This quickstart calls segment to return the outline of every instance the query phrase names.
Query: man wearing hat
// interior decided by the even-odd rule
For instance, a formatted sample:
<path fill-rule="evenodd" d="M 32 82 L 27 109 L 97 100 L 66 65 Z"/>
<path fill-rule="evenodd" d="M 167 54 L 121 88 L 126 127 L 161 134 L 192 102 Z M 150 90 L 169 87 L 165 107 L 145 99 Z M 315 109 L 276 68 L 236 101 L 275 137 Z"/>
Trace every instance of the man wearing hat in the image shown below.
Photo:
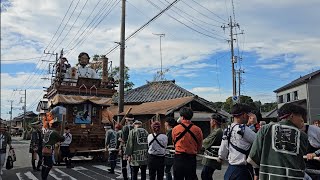
<path fill-rule="evenodd" d="M 126 122 L 125 122 L 126 124 L 122 129 L 121 139 L 120 137 L 119 140 L 121 142 L 120 149 L 120 155 L 122 156 L 121 161 L 122 171 L 122 175 L 124 180 L 128 180 L 127 171 L 127 157 L 125 153 L 126 150 L 125 150 L 128 137 L 130 130 L 134 129 L 133 128 L 134 116 L 131 114 L 127 114 L 127 116 L 125 118 Z"/>
<path fill-rule="evenodd" d="M 210 122 L 211 128 L 211 132 L 208 137 L 203 140 L 203 144 L 202 144 L 205 150 L 205 155 L 213 157 L 217 157 L 218 155 L 218 149 L 212 148 L 212 146 L 220 146 L 222 139 L 223 134 L 223 130 L 221 129 L 221 125 L 226 122 L 225 121 L 225 120 L 221 115 L 217 114 L 213 114 L 212 113 Z M 207 158 L 203 158 L 202 160 L 203 168 L 201 174 L 201 176 L 202 180 L 213 180 L 212 176 L 214 172 L 216 169 L 221 170 L 221 162 L 217 162 L 216 160 Z"/>
<path fill-rule="evenodd" d="M 55 120 L 51 120 L 51 127 L 44 135 L 43 141 L 44 145 L 43 149 L 42 150 L 43 160 L 43 164 L 42 168 L 41 173 L 42 180 L 47 180 L 48 175 L 53 165 L 52 153 L 54 148 L 54 145 L 59 142 L 63 142 L 65 140 L 64 136 L 62 136 L 55 130 L 54 129 L 59 127 L 60 122 Z"/>
<path fill-rule="evenodd" d="M 165 160 L 165 171 L 166 179 L 168 180 L 172 180 L 171 168 L 172 168 L 174 160 L 174 153 L 172 153 L 171 154 L 170 149 L 174 149 L 172 138 L 172 130 L 177 124 L 176 120 L 174 118 L 170 117 L 168 117 L 165 122 L 166 134 L 168 138 L 168 142 L 166 151 Z"/>
<path fill-rule="evenodd" d="M 224 132 L 220 148 L 218 152 L 219 159 L 224 160 L 228 160 L 229 164 L 227 171 L 225 172 L 224 179 L 227 180 L 248 180 L 253 179 L 253 170 L 251 165 L 247 163 L 246 159 L 250 151 L 251 146 L 256 137 L 256 135 L 246 124 L 251 114 L 251 109 L 248 105 L 244 104 L 235 104 L 232 108 L 231 113 L 234 118 L 234 122 L 230 125 L 228 127 Z"/>
<path fill-rule="evenodd" d="M 30 144 L 29 153 L 33 154 L 32 155 L 32 162 L 31 160 L 33 170 L 36 171 L 40 171 L 40 168 L 42 164 L 42 147 L 43 137 L 41 129 L 42 127 L 42 123 L 39 121 L 35 121 L 37 122 L 31 123 L 32 131 Z M 38 155 L 38 162 L 36 167 L 36 161 Z"/>
<path fill-rule="evenodd" d="M 7 145 L 9 145 L 10 150 L 12 148 L 11 143 L 11 138 L 10 134 L 6 131 L 6 127 L 5 124 L 4 124 L 0 122 L 0 175 L 4 174 L 3 173 L 2 168 L 3 167 L 5 162 L 6 154 Z"/>
<path fill-rule="evenodd" d="M 148 142 L 147 138 L 148 136 L 148 132 L 143 128 L 142 127 L 142 122 L 137 120 L 136 120 L 133 125 L 134 125 L 134 129 L 129 132 L 129 135 L 127 141 L 125 154 L 128 155 L 128 161 L 130 162 L 131 172 L 131 179 L 133 180 L 137 180 L 137 177 L 139 169 L 141 170 L 141 180 L 146 180 L 147 157 L 148 151 Z"/>
<path fill-rule="evenodd" d="M 110 174 L 114 174 L 114 170 L 116 166 L 117 155 L 118 153 L 118 148 L 117 148 L 119 143 L 118 142 L 118 137 L 119 139 L 117 132 L 111 127 L 113 126 L 110 122 L 108 125 L 107 123 L 104 127 L 106 131 L 106 133 L 105 144 L 108 149 L 109 155 L 109 161 L 111 169 L 108 169 L 108 171 Z"/>

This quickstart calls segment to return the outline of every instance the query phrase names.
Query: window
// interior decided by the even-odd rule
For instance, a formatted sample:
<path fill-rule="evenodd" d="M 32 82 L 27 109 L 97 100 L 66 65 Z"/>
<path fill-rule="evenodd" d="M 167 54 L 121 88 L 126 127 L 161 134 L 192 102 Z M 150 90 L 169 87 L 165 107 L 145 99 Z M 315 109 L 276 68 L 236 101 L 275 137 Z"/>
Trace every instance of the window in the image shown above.
<path fill-rule="evenodd" d="M 290 98 L 290 93 L 287 93 L 287 101 L 285 102 L 290 102 L 291 101 Z"/>
<path fill-rule="evenodd" d="M 278 96 L 278 103 L 283 103 L 284 102 L 283 95 L 279 95 L 281 96 Z"/>
<path fill-rule="evenodd" d="M 298 91 L 294 91 L 293 96 L 294 100 L 298 100 Z"/>

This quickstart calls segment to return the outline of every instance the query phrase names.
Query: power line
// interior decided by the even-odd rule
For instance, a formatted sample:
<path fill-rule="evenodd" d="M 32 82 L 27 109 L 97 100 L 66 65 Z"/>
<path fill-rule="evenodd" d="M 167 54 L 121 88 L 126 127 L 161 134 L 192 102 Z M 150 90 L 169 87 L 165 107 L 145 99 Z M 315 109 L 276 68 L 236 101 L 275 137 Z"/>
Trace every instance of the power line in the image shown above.
<path fill-rule="evenodd" d="M 72 5 L 74 1 L 75 0 L 72 0 L 72 1 L 69 6 L 68 9 L 63 18 L 62 21 L 61 21 L 59 26 L 54 34 L 54 35 L 45 49 L 46 50 L 49 46 L 56 35 L 62 24 L 64 20 L 70 9 L 70 8 Z"/>
<path fill-rule="evenodd" d="M 116 6 L 117 5 L 119 4 L 120 0 L 118 0 L 118 3 L 117 0 L 115 0 L 113 3 L 113 4 L 110 8 L 104 15 L 102 13 L 95 23 L 97 22 L 97 24 L 92 28 L 88 31 L 87 32 L 81 40 L 76 44 L 74 46 L 72 49 L 74 50 L 76 46 L 80 45 L 78 46 L 80 47 L 84 42 L 92 33 L 98 26 L 112 11 Z M 99 22 L 99 18 L 101 18 L 100 20 Z"/>
<path fill-rule="evenodd" d="M 157 14 L 157 15 L 152 18 L 146 23 L 139 28 L 126 38 L 125 41 L 129 40 L 130 39 L 135 36 L 135 35 L 146 27 L 152 22 L 158 18 L 166 11 L 169 9 L 180 0 L 176 0 L 174 1 L 168 6 Z M 119 47 L 120 46 L 119 44 L 109 50 L 106 54 L 107 55 L 109 54 Z"/>
<path fill-rule="evenodd" d="M 99 10 L 88 25 L 87 26 L 71 45 L 71 52 L 70 50 L 67 54 L 69 55 L 73 50 L 74 52 L 75 47 L 79 45 L 80 43 L 81 41 L 82 43 L 83 38 L 85 38 L 90 30 L 91 30 L 94 25 L 103 15 L 103 11 L 105 11 L 111 3 L 111 0 L 107 1 L 106 1 Z M 89 29 L 87 32 L 88 27 Z M 106 15 L 108 13 L 107 11 Z M 79 38 L 82 37 L 82 39 Z"/>
<path fill-rule="evenodd" d="M 101 1 L 102 0 L 99 0 L 89 15 L 85 21 L 82 25 L 77 32 L 70 41 L 66 47 L 66 49 L 68 49 L 70 45 L 73 41 L 75 37 L 79 34 L 80 31 L 89 19 L 96 8 Z"/>
<path fill-rule="evenodd" d="M 224 22 L 228 22 L 226 21 L 228 20 L 224 19 L 217 14 L 212 11 L 199 3 L 194 0 L 192 0 L 194 3 L 200 6 L 208 11 L 220 19 Z"/>
<path fill-rule="evenodd" d="M 198 33 L 211 38 L 218 40 L 224 40 L 207 34 L 200 31 L 188 25 L 174 17 L 167 13 L 168 16 L 172 18 L 178 22 L 182 24 L 188 28 Z M 147 1 L 157 8 L 160 9 L 161 9 L 161 8 L 149 0 L 147 0 Z"/>
<path fill-rule="evenodd" d="M 191 15 L 185 11 L 184 11 L 177 7 L 173 7 L 179 10 L 181 12 L 185 14 L 190 17 L 191 17 L 192 21 L 191 19 L 192 22 L 193 20 L 194 19 L 203 23 L 207 25 L 216 27 L 220 27 L 220 26 L 213 24 L 207 22 L 200 19 L 196 17 Z M 197 12 L 199 13 L 201 13 L 189 5 L 185 3 L 186 5 Z M 166 0 L 164 0 L 168 3 L 170 3 Z M 214 31 L 216 30 L 212 29 L 210 30 Z M 185 2 L 181 1 L 182 2 L 184 3 Z M 162 3 L 161 0 L 160 2 Z"/>
<path fill-rule="evenodd" d="M 185 14 L 190 17 L 191 17 L 191 20 L 183 16 L 172 9 L 173 13 L 174 12 L 178 15 L 192 24 L 205 31 L 216 36 L 218 36 L 224 38 L 226 38 L 218 34 L 211 32 L 212 31 L 210 30 L 215 31 L 214 29 L 209 29 L 211 30 L 206 29 L 201 25 L 196 24 L 193 19 L 197 19 L 196 20 L 206 24 L 208 24 L 212 26 L 219 27 L 221 26 L 214 25 L 201 20 L 189 14 L 177 7 L 173 7 L 175 8 L 181 12 Z M 164 4 L 164 3 L 160 1 L 160 2 Z M 164 1 L 168 2 L 167 0 Z"/>
<path fill-rule="evenodd" d="M 207 17 L 207 18 L 219 23 L 225 23 L 226 21 L 227 20 L 223 19 L 219 16 L 211 11 L 207 8 L 196 2 L 192 0 L 194 2 L 200 6 L 204 8 L 216 16 L 222 20 L 223 21 L 219 21 L 208 16 L 200 11 L 198 11 L 198 10 L 194 8 L 190 5 L 187 3 L 183 1 L 181 2 L 183 3 L 195 11 L 204 16 Z M 219 27 L 218 25 L 217 27 Z"/>
<path fill-rule="evenodd" d="M 39 58 L 41 58 L 41 56 L 39 57 L 26 58 L 16 59 L 1 59 L 1 61 L 20 61 L 31 60 Z"/>
<path fill-rule="evenodd" d="M 89 0 L 86 0 L 86 1 L 81 10 L 80 11 L 80 12 L 76 18 L 74 22 L 71 26 L 67 33 L 66 33 L 64 37 L 56 48 L 56 49 L 52 51 L 56 51 L 58 48 L 63 42 L 74 26 L 77 21 L 79 17 L 82 13 L 82 12 L 88 1 Z M 78 0 L 78 1 L 75 8 L 72 13 L 74 12 L 78 5 L 80 1 L 81 0 Z"/>
<path fill-rule="evenodd" d="M 49 51 L 52 49 L 57 42 L 60 37 L 61 36 L 63 32 L 70 20 L 73 15 L 75 10 L 77 7 L 76 5 L 72 13 L 70 14 L 69 19 L 68 19 L 60 33 L 54 42 L 52 46 L 51 44 L 51 47 Z M 71 1 L 73 2 L 74 0 Z M 80 0 L 77 1 L 79 2 Z"/>

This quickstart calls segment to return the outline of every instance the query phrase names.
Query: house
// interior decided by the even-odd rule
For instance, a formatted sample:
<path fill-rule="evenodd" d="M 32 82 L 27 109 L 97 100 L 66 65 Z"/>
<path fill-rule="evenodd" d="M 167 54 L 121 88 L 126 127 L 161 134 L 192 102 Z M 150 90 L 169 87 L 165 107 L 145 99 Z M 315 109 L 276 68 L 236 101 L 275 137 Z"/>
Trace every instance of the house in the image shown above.
<path fill-rule="evenodd" d="M 279 88 L 274 91 L 277 95 L 278 107 L 279 108 L 286 103 L 294 103 L 302 106 L 307 109 L 307 121 L 310 125 L 314 120 L 316 120 L 320 118 L 316 115 L 320 113 L 320 98 L 319 94 L 320 90 L 320 70 L 318 70 L 311 73 L 301 77 Z"/>
<path fill-rule="evenodd" d="M 198 96 L 175 84 L 175 81 L 157 81 L 155 82 L 150 82 L 140 87 L 133 89 L 124 93 L 124 113 L 118 114 L 117 97 L 114 100 L 114 105 L 109 108 L 111 112 L 116 115 L 123 115 L 130 109 L 131 109 L 130 113 L 134 115 L 135 119 L 139 119 L 144 123 L 144 127 L 148 130 L 150 130 L 150 119 L 159 120 L 163 124 L 166 117 L 172 117 L 178 120 L 180 108 L 187 106 L 192 108 L 194 112 L 192 122 L 201 128 L 205 137 L 210 133 L 210 117 L 212 113 L 218 113 L 224 116 L 226 115 L 220 113 L 213 107 L 213 103 L 204 99 Z M 164 127 L 162 130 L 164 131 Z"/>
<path fill-rule="evenodd" d="M 279 109 L 276 108 L 268 112 L 264 112 L 262 113 L 262 117 L 263 121 L 265 121 L 267 123 L 273 122 L 277 122 L 278 116 L 277 110 Z"/>
<path fill-rule="evenodd" d="M 12 127 L 22 129 L 23 127 L 23 123 L 24 115 L 23 113 L 18 116 L 14 118 L 13 119 L 11 123 L 11 125 Z M 36 114 L 32 111 L 27 111 L 25 114 L 25 119 L 26 125 L 34 121 L 34 119 L 36 119 L 38 115 Z"/>

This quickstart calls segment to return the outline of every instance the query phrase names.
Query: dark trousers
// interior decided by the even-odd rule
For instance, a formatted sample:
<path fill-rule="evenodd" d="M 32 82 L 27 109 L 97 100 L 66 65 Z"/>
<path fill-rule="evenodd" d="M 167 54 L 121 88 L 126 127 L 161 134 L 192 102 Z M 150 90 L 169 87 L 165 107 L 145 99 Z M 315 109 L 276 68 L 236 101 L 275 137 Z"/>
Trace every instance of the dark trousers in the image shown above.
<path fill-rule="evenodd" d="M 43 156 L 43 164 L 41 174 L 42 180 L 47 180 L 48 175 L 53 165 L 52 156 Z"/>
<path fill-rule="evenodd" d="M 148 159 L 149 176 L 150 180 L 155 180 L 157 176 L 157 180 L 163 180 L 164 172 L 164 156 L 158 156 L 149 154 Z"/>
<path fill-rule="evenodd" d="M 231 165 L 229 164 L 227 171 L 226 171 L 224 176 L 224 180 L 253 180 L 253 171 L 252 166 L 248 165 Z"/>
<path fill-rule="evenodd" d="M 71 160 L 72 156 L 71 155 L 69 146 L 60 146 L 60 149 L 61 155 L 63 158 L 65 162 L 67 168 L 71 168 L 72 164 L 71 166 Z"/>
<path fill-rule="evenodd" d="M 61 157 L 62 156 L 64 158 L 66 158 L 70 159 L 71 158 L 71 154 L 70 151 L 69 146 L 60 146 Z"/>
<path fill-rule="evenodd" d="M 137 175 L 138 177 L 139 168 L 141 171 L 141 180 L 146 180 L 146 171 L 147 165 L 143 165 L 139 166 L 131 166 L 131 180 L 137 180 Z"/>
<path fill-rule="evenodd" d="M 39 150 L 34 153 L 32 153 L 32 166 L 34 170 L 37 169 L 39 170 L 42 164 L 42 159 L 43 159 L 42 155 L 42 151 L 41 150 L 39 151 Z M 38 154 L 38 162 L 36 167 L 36 157 L 33 156 L 37 156 Z"/>
<path fill-rule="evenodd" d="M 122 156 L 121 158 L 121 162 L 122 172 L 123 178 L 124 180 L 128 180 L 127 169 L 127 160 L 124 160 Z"/>
<path fill-rule="evenodd" d="M 117 158 L 118 151 L 110 151 L 109 154 L 109 160 L 108 158 L 110 165 L 111 169 L 111 173 L 112 171 L 113 173 L 116 166 Z"/>
<path fill-rule="evenodd" d="M 197 180 L 196 169 L 197 164 L 196 163 L 196 155 L 182 154 L 175 154 L 174 161 L 173 169 L 174 179 L 177 180 Z"/>
<path fill-rule="evenodd" d="M 165 165 L 165 170 L 166 180 L 172 180 L 172 176 L 171 171 L 172 165 Z"/>
<path fill-rule="evenodd" d="M 207 166 L 204 165 L 201 173 L 201 179 L 204 180 L 213 180 L 213 177 L 212 177 L 215 170 L 214 168 Z"/>

